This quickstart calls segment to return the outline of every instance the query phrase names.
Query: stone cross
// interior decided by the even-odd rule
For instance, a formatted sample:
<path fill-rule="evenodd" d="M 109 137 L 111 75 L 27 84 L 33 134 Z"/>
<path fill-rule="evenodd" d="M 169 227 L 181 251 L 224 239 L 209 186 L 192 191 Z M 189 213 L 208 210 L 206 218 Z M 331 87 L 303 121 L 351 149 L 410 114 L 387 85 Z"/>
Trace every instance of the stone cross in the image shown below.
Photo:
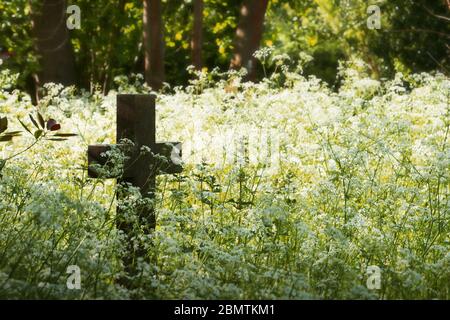
<path fill-rule="evenodd" d="M 118 143 L 123 139 L 130 139 L 134 144 L 133 150 L 124 151 L 128 159 L 125 163 L 123 173 L 120 177 L 112 175 L 100 175 L 93 164 L 104 166 L 108 164 L 108 158 L 104 153 L 112 149 L 112 145 L 88 145 L 88 173 L 91 178 L 117 178 L 120 184 L 127 183 L 139 188 L 143 198 L 154 199 L 156 174 L 164 173 L 173 174 L 182 172 L 181 161 L 181 143 L 156 143 L 155 95 L 133 94 L 117 95 L 117 126 L 116 139 Z M 154 229 L 156 224 L 154 209 L 152 205 L 147 205 L 136 208 L 137 219 L 140 229 L 147 233 Z M 136 251 L 135 247 L 130 243 L 128 253 L 124 260 L 126 269 L 130 272 L 135 264 L 135 258 L 146 254 L 141 250 Z M 125 233 L 130 240 L 133 235 L 133 226 L 123 219 L 121 212 L 118 207 L 117 214 L 117 227 Z M 151 149 L 151 153 L 143 154 L 140 150 L 144 145 Z M 162 160 L 163 155 L 166 161 Z M 119 194 L 119 198 L 124 197 Z"/>

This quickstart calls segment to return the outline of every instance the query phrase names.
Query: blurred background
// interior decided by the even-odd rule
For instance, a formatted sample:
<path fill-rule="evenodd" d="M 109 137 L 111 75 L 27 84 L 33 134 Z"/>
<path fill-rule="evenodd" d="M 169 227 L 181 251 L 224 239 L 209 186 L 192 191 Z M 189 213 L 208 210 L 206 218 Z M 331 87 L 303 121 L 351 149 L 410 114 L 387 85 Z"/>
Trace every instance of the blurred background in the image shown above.
<path fill-rule="evenodd" d="M 145 81 L 154 89 L 160 89 L 165 82 L 171 87 L 187 84 L 191 76 L 187 69 L 189 65 L 206 72 L 216 68 L 223 71 L 245 67 L 248 71 L 248 80 L 256 81 L 276 65 L 267 65 L 268 70 L 262 70 L 260 63 L 251 56 L 258 48 L 270 46 L 272 55 L 287 54 L 293 63 L 306 53 L 314 58 L 304 68 L 304 73 L 321 78 L 334 88 L 340 86 L 336 76 L 340 62 L 361 59 L 368 65 L 369 76 L 378 79 L 392 77 L 396 72 L 409 73 L 439 71 L 448 75 L 450 51 L 450 0 L 391 0 L 387 1 L 345 0 L 204 0 L 79 0 L 75 1 L 55 0 L 0 0 L 0 58 L 3 62 L 0 67 L 20 73 L 18 87 L 36 95 L 36 89 L 48 82 L 57 82 L 92 91 L 99 88 L 105 93 L 115 86 L 115 77 L 123 75 L 131 77 L 136 74 L 145 75 Z M 376 18 L 377 13 L 368 11 L 370 5 L 379 6 L 380 28 L 369 28 L 370 19 Z M 80 9 L 78 26 L 74 14 L 66 9 L 74 4 Z M 74 28 L 68 28 L 70 22 Z"/>

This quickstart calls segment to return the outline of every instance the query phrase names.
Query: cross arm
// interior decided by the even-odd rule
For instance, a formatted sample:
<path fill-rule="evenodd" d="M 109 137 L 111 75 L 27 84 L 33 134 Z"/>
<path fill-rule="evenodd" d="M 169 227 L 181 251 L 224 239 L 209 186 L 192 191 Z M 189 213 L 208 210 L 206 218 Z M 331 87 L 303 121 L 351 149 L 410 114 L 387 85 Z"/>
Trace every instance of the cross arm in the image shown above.
<path fill-rule="evenodd" d="M 167 143 L 156 143 L 153 147 L 150 147 L 152 153 L 156 155 L 156 156 L 146 155 L 138 157 L 137 155 L 139 151 L 135 150 L 133 155 L 130 156 L 130 160 L 125 165 L 126 169 L 123 175 L 125 177 L 130 177 L 138 175 L 148 170 L 149 165 L 153 165 L 157 168 L 159 173 L 166 174 L 182 173 L 181 156 L 181 143 L 177 142 L 169 142 Z M 112 174 L 101 175 L 94 164 L 97 164 L 107 171 L 112 171 L 112 165 L 109 161 L 108 157 L 103 154 L 112 149 L 113 145 L 88 145 L 88 175 L 92 178 L 117 178 L 119 177 L 111 173 Z M 156 157 L 161 155 L 165 161 Z"/>
<path fill-rule="evenodd" d="M 181 173 L 183 170 L 181 163 L 182 149 L 182 144 L 179 142 L 168 142 L 166 143 L 156 143 L 153 153 L 163 156 L 168 161 L 158 163 L 158 168 L 162 174 L 170 174 Z"/>
<path fill-rule="evenodd" d="M 100 176 L 99 172 L 98 172 L 93 164 L 97 164 L 103 167 L 106 165 L 108 160 L 106 156 L 102 156 L 104 153 L 112 149 L 113 145 L 89 145 L 88 148 L 88 176 L 92 178 L 99 178 Z M 113 178 L 115 177 L 109 176 L 105 177 L 106 178 Z"/>

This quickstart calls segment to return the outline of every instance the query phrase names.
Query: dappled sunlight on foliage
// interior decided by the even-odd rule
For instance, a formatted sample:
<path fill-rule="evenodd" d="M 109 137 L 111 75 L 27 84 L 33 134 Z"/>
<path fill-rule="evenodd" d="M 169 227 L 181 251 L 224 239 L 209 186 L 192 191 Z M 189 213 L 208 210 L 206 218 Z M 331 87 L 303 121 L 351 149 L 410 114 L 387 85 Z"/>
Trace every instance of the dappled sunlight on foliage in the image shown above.
<path fill-rule="evenodd" d="M 16 77 L 4 72 L 0 75 L 0 117 L 8 117 L 8 131 L 23 130 L 18 118 L 28 127 L 34 126 L 28 114 L 40 113 L 43 119 L 57 119 L 63 132 L 77 135 L 65 141 L 44 141 L 0 166 L 0 297 L 5 298 L 262 298 L 336 298 L 391 299 L 449 298 L 450 169 L 450 80 L 442 74 L 398 74 L 390 81 L 374 80 L 368 76 L 366 64 L 357 60 L 341 65 L 339 70 L 340 88 L 335 93 L 316 77 L 303 75 L 303 66 L 311 60 L 306 56 L 296 65 L 286 66 L 289 57 L 280 56 L 266 58 L 279 67 L 259 83 L 243 82 L 239 72 L 199 72 L 187 88 L 175 87 L 174 93 L 160 94 L 157 99 L 157 140 L 183 142 L 184 171 L 179 175 L 158 176 L 156 200 L 151 204 L 132 186 L 116 187 L 114 181 L 87 179 L 87 145 L 115 142 L 116 91 L 104 96 L 51 84 L 45 86 L 45 94 L 35 108 L 26 93 L 10 89 Z M 115 228 L 116 193 L 126 187 L 128 195 L 118 203 L 126 219 L 134 222 L 136 205 L 155 205 L 158 228 L 148 236 L 136 225 L 134 240 L 146 243 L 147 260 L 139 260 L 139 274 L 130 276 L 131 288 L 125 288 L 118 280 L 125 276 L 121 258 L 126 248 L 123 233 Z M 278 146 L 271 151 L 272 161 L 239 159 L 223 149 L 241 140 L 219 134 L 233 129 L 244 135 L 254 129 L 273 134 Z M 30 145 L 36 138 L 28 133 L 0 143 L 0 159 L 5 159 Z M 76 264 L 83 274 L 81 291 L 71 291 L 66 288 L 66 267 Z M 366 270 L 372 264 L 382 269 L 382 289 L 377 291 L 366 289 Z M 150 92 L 137 75 L 129 81 L 124 77 L 115 78 L 123 92 Z M 253 150 L 259 153 L 265 144 L 259 144 Z M 120 163 L 121 155 L 117 152 L 113 158 Z"/>

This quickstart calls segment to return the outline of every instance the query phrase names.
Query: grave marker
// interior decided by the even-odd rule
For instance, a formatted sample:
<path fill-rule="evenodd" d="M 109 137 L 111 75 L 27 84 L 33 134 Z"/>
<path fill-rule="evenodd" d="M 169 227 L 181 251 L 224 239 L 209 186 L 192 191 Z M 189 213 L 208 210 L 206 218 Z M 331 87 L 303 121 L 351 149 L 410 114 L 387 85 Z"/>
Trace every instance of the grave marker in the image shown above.
<path fill-rule="evenodd" d="M 101 155 L 111 149 L 113 145 L 88 145 L 88 173 L 91 178 L 117 178 L 119 183 L 129 183 L 133 186 L 138 187 L 143 197 L 150 199 L 154 198 L 156 175 L 162 173 L 172 174 L 181 172 L 181 143 L 156 143 L 155 99 L 154 95 L 133 94 L 117 95 L 117 123 L 116 140 L 129 139 L 135 144 L 133 150 L 127 150 L 126 154 L 129 158 L 125 163 L 123 175 L 118 177 L 112 175 L 100 177 L 93 164 L 105 165 L 109 159 Z M 144 206 L 136 210 L 139 224 L 146 234 L 150 233 L 156 226 L 154 207 Z M 128 273 L 132 273 L 135 265 L 134 258 L 145 255 L 140 249 L 136 250 L 129 240 L 128 256 L 123 260 Z M 118 207 L 117 214 L 117 227 L 125 232 L 128 238 L 132 237 L 133 226 L 122 219 L 122 215 Z M 139 152 L 142 146 L 148 146 L 154 155 L 148 153 L 143 155 Z M 168 161 L 163 161 L 157 157 L 163 155 Z"/>

